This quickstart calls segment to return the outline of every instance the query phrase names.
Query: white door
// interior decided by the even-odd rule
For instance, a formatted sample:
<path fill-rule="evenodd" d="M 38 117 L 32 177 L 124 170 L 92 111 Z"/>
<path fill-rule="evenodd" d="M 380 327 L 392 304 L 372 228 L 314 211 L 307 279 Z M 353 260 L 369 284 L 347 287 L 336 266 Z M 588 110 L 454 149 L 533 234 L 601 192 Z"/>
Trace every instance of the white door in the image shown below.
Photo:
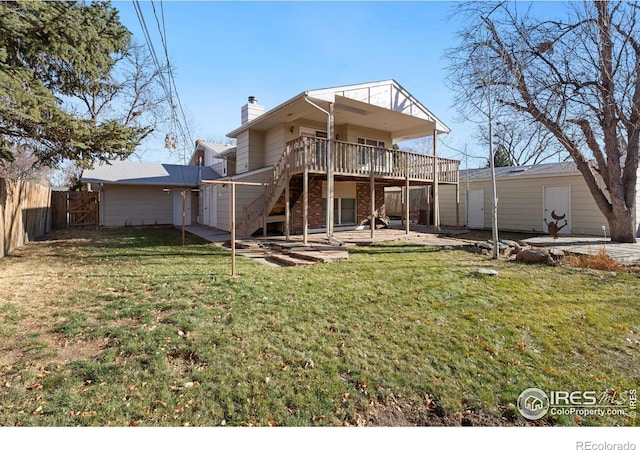
<path fill-rule="evenodd" d="M 218 223 L 217 224 L 218 194 L 218 186 L 212 185 L 214 186 L 209 186 L 209 201 L 207 202 L 207 206 L 209 209 L 209 213 L 208 217 L 209 221 L 209 226 L 217 227 Z"/>
<path fill-rule="evenodd" d="M 209 215 L 210 203 L 210 196 L 211 198 L 210 190 L 211 186 L 203 186 L 201 193 L 201 204 L 200 206 L 202 210 L 201 223 L 205 225 L 210 225 Z"/>
<path fill-rule="evenodd" d="M 553 223 L 556 227 L 561 228 L 559 234 L 571 234 L 571 191 L 570 186 L 556 186 L 552 187 L 544 186 L 543 223 L 543 230 L 548 233 L 548 224 Z"/>
<path fill-rule="evenodd" d="M 201 224 L 206 224 L 205 212 L 206 210 L 206 187 L 202 186 L 199 191 L 198 214 L 197 222 Z"/>
<path fill-rule="evenodd" d="M 174 226 L 182 227 L 183 196 L 183 192 L 179 191 L 173 191 L 173 222 Z M 184 194 L 184 225 L 191 225 L 191 194 L 189 189 Z"/>
<path fill-rule="evenodd" d="M 484 192 L 483 188 L 478 190 L 472 190 L 468 191 L 468 221 L 467 228 L 484 228 Z"/>

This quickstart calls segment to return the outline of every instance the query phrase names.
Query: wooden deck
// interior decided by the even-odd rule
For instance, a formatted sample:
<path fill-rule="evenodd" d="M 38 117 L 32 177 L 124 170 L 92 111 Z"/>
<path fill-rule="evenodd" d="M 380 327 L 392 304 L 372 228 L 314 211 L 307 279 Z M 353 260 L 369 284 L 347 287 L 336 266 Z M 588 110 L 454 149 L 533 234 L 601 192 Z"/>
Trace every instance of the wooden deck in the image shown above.
<path fill-rule="evenodd" d="M 291 177 L 302 174 L 305 179 L 310 174 L 327 174 L 331 172 L 334 178 L 354 180 L 359 178 L 399 185 L 422 184 L 448 184 L 457 185 L 459 180 L 459 161 L 400 150 L 390 149 L 323 138 L 303 136 L 288 142 L 279 160 L 274 164 L 272 174 L 265 186 L 263 193 L 244 209 L 241 222 L 243 226 L 239 234 L 246 236 L 250 235 L 267 221 L 267 217 L 283 192 Z"/>
<path fill-rule="evenodd" d="M 303 173 L 306 167 L 309 173 L 327 173 L 330 166 L 335 176 L 371 178 L 372 174 L 377 179 L 399 180 L 403 181 L 408 178 L 410 182 L 433 182 L 436 178 L 440 184 L 454 184 L 458 183 L 459 161 L 451 159 L 393 149 L 384 148 L 329 139 L 309 137 L 304 136 L 288 142 L 280 162 L 275 165 L 280 166 L 291 175 Z M 327 158 L 331 153 L 331 161 Z"/>

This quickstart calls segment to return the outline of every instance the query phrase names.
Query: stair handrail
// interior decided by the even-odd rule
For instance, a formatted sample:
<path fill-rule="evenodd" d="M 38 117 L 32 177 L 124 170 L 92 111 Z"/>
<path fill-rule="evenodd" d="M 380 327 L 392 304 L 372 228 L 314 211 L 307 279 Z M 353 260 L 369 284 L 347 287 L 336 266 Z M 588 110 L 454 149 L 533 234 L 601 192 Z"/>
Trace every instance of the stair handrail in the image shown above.
<path fill-rule="evenodd" d="M 299 149 L 301 144 L 304 149 L 307 145 L 307 137 L 302 136 L 294 140 L 287 142 L 284 151 L 274 165 L 269 179 L 266 183 L 262 194 L 243 209 L 243 225 L 247 231 L 250 227 L 258 218 L 262 217 L 265 211 L 271 208 L 281 193 L 282 182 L 288 177 L 291 164 L 293 151 Z M 295 165 L 295 157 L 293 160 Z"/>

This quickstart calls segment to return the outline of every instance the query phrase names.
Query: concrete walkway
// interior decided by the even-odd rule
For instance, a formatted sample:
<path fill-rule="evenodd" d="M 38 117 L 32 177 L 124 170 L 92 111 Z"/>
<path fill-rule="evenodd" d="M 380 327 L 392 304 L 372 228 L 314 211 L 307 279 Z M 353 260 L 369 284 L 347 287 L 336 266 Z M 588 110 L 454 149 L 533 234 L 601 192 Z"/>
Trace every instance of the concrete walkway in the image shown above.
<path fill-rule="evenodd" d="M 219 229 L 200 224 L 193 224 L 185 227 L 185 231 L 201 238 L 206 241 L 213 243 L 226 248 L 230 248 L 228 244 L 230 240 L 230 233 Z M 250 249 L 236 247 L 236 255 L 253 259 L 257 261 L 273 267 L 279 267 L 281 266 L 266 256 L 264 253 Z"/>
<path fill-rule="evenodd" d="M 633 244 L 612 243 L 608 237 L 605 241 L 604 237 L 574 236 L 562 236 L 554 240 L 551 236 L 539 236 L 523 240 L 530 245 L 538 247 L 556 248 L 569 253 L 595 255 L 604 249 L 606 254 L 621 264 L 630 265 L 636 265 L 640 264 L 640 242 Z"/>
<path fill-rule="evenodd" d="M 230 240 L 230 233 L 215 228 L 200 224 L 193 224 L 191 225 L 185 226 L 185 230 L 190 233 L 199 237 L 209 242 L 224 242 Z"/>

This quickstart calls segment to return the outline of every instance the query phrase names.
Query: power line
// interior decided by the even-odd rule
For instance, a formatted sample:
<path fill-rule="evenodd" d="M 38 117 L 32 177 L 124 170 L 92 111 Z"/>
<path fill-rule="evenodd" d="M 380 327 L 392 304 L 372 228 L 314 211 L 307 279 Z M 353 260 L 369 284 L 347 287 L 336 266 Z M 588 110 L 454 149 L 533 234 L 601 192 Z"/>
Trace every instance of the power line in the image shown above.
<path fill-rule="evenodd" d="M 166 28 L 164 18 L 164 10 L 162 0 L 161 0 L 162 20 L 162 28 L 156 11 L 155 4 L 151 1 L 154 15 L 158 28 L 166 62 L 166 75 L 168 79 L 165 79 L 165 72 L 156 51 L 141 7 L 138 0 L 132 0 L 148 48 L 153 62 L 159 75 L 160 82 L 171 109 L 171 119 L 172 128 L 176 128 L 184 141 L 185 147 L 193 141 L 187 122 L 186 116 L 178 93 L 168 54 L 168 48 L 166 40 Z M 174 102 L 174 93 L 181 114 L 184 121 L 184 127 L 176 112 L 176 105 Z M 182 151 L 181 158 L 186 163 L 186 155 Z M 165 142 L 169 141 L 169 135 L 168 134 Z"/>
<path fill-rule="evenodd" d="M 189 129 L 187 120 L 177 88 L 168 52 L 166 26 L 164 15 L 164 10 L 163 1 L 160 0 L 160 4 L 162 21 L 162 26 L 161 26 L 153 0 L 151 0 L 151 4 L 163 47 L 165 56 L 167 63 L 167 70 L 169 78 L 169 90 L 173 85 L 173 92 L 175 92 L 176 101 L 184 122 L 184 129 L 178 118 L 177 121 L 182 135 L 185 140 L 185 144 L 193 142 L 193 138 Z"/>

